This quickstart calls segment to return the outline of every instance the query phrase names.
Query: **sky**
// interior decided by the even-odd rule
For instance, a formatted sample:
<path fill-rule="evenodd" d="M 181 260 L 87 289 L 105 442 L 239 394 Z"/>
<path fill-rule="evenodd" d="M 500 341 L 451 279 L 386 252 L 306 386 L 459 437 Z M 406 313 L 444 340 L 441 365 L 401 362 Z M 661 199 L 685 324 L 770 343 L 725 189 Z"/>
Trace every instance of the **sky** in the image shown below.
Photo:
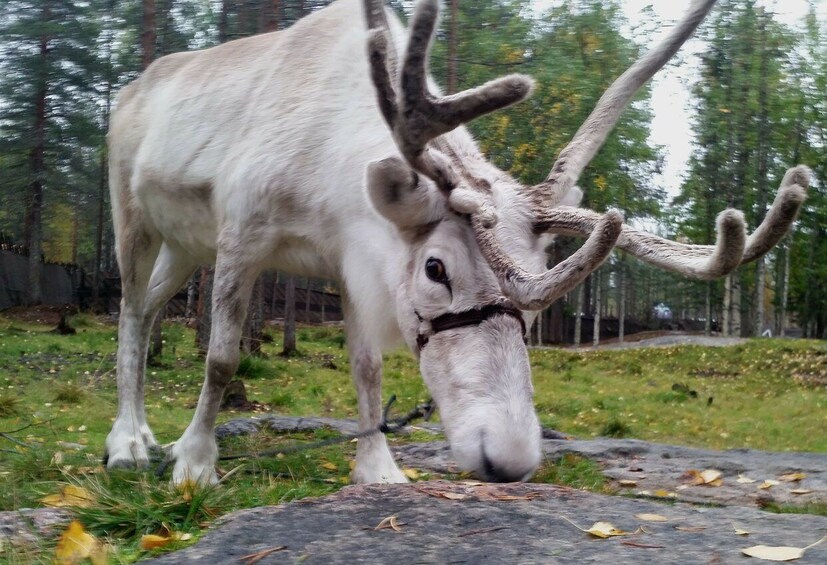
<path fill-rule="evenodd" d="M 653 78 L 652 107 L 654 114 L 650 139 L 652 143 L 663 146 L 665 159 L 663 173 L 659 178 L 654 179 L 671 198 L 677 195 L 683 177 L 686 172 L 692 149 L 691 110 L 691 99 L 690 88 L 697 75 L 699 62 L 698 55 L 704 48 L 704 42 L 692 38 L 684 46 L 678 58 Z M 622 0 L 621 5 L 630 24 L 629 34 L 640 43 L 653 44 L 682 14 L 689 2 L 685 0 Z M 776 13 L 780 21 L 793 27 L 800 24 L 808 9 L 808 0 L 764 0 L 758 2 Z M 641 23 L 641 13 L 648 5 L 663 24 L 661 31 L 649 36 L 636 35 L 631 30 Z M 827 0 L 812 0 L 823 24 L 827 20 Z M 561 0 L 534 0 L 538 11 L 561 3 Z M 652 26 L 641 26 L 651 30 Z"/>

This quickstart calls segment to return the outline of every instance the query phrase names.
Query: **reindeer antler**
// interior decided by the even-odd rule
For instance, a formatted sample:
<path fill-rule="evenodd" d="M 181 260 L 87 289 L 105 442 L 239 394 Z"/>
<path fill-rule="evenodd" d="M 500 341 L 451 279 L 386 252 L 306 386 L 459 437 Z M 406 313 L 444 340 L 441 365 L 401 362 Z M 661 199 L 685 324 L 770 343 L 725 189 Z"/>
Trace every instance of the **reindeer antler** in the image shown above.
<path fill-rule="evenodd" d="M 531 194 L 536 203 L 536 231 L 588 236 L 597 225 L 598 216 L 587 210 L 554 208 L 573 186 L 583 170 L 603 144 L 624 110 L 635 94 L 677 51 L 703 20 L 714 5 L 715 0 L 695 0 L 685 15 L 661 43 L 645 55 L 617 79 L 599 100 L 595 108 L 571 141 L 561 152 L 546 181 L 531 188 Z M 717 224 L 718 240 L 715 245 L 686 245 L 673 242 L 624 225 L 617 246 L 639 258 L 663 268 L 701 279 L 711 279 L 726 275 L 740 265 L 754 260 L 768 252 L 791 227 L 805 198 L 810 173 L 806 167 L 800 166 L 788 171 L 777 196 L 764 221 L 747 240 L 743 214 L 731 209 L 720 213 Z"/>
<path fill-rule="evenodd" d="M 369 38 L 369 54 L 373 81 L 377 91 L 380 108 L 393 133 L 396 142 L 403 156 L 413 168 L 435 181 L 442 189 L 450 191 L 456 186 L 454 174 L 449 164 L 425 147 L 430 141 L 476 118 L 521 101 L 530 95 L 533 87 L 533 79 L 524 75 L 514 74 L 498 78 L 479 87 L 448 96 L 438 97 L 430 93 L 427 82 L 427 63 L 431 42 L 439 12 L 439 0 L 423 0 L 418 2 L 411 20 L 409 41 L 400 75 L 400 95 L 397 95 L 389 69 L 387 26 L 372 31 Z M 368 14 L 375 12 L 375 3 L 368 2 Z M 368 19 L 379 23 L 379 18 Z"/>
<path fill-rule="evenodd" d="M 442 190 L 451 194 L 450 203 L 458 212 L 471 214 L 476 238 L 484 256 L 499 279 L 503 291 L 519 308 L 534 309 L 546 306 L 576 286 L 606 259 L 620 234 L 622 219 L 619 213 L 611 212 L 599 220 L 585 245 L 568 259 L 545 273 L 532 274 L 519 267 L 502 249 L 494 233 L 492 207 L 485 202 L 489 195 L 475 196 L 471 190 L 460 187 L 460 180 L 447 156 L 427 145 L 440 136 L 480 116 L 519 102 L 531 94 L 533 80 L 526 76 L 517 74 L 501 77 L 476 88 L 445 97 L 434 96 L 428 89 L 427 68 L 428 54 L 439 12 L 439 0 L 419 0 L 411 20 L 409 40 L 399 82 L 399 93 L 394 86 L 393 74 L 389 69 L 390 50 L 387 23 L 377 16 L 377 2 L 365 0 L 369 24 L 374 21 L 381 27 L 371 31 L 369 38 L 369 56 L 372 78 L 377 92 L 379 107 L 391 129 L 398 148 L 408 163 L 416 170 L 434 181 Z"/>
<path fill-rule="evenodd" d="M 576 183 L 581 173 L 602 146 L 624 111 L 639 89 L 669 61 L 694 32 L 715 4 L 715 0 L 695 0 L 683 17 L 660 43 L 642 57 L 612 83 L 600 98 L 592 112 L 557 158 L 546 181 L 532 188 L 539 195 L 544 196 L 548 207 L 555 206 Z"/>
<path fill-rule="evenodd" d="M 794 221 L 806 196 L 806 191 L 810 178 L 810 170 L 804 166 L 798 166 L 787 172 L 772 206 L 760 226 L 747 238 L 745 233 L 743 213 L 730 209 L 719 214 L 717 221 L 718 242 L 714 245 L 697 245 L 677 243 L 624 225 L 616 246 L 638 258 L 662 268 L 700 279 L 713 279 L 726 275 L 739 266 L 757 259 L 774 247 L 787 232 Z M 577 236 L 589 236 L 597 227 L 600 220 L 599 215 L 589 210 L 562 206 L 545 210 L 538 213 L 535 231 Z"/>

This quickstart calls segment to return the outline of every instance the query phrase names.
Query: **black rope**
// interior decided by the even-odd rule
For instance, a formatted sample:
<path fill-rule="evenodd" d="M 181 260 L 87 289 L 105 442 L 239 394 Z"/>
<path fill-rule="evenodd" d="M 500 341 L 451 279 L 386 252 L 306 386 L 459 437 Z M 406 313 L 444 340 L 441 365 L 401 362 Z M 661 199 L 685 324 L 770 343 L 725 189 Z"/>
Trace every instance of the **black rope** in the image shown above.
<path fill-rule="evenodd" d="M 285 455 L 324 447 L 367 437 L 381 433 L 386 434 L 398 432 L 417 419 L 429 420 L 435 410 L 435 406 L 432 399 L 418 405 L 403 416 L 393 419 L 389 419 L 389 414 L 392 406 L 396 401 L 396 395 L 392 395 L 384 407 L 382 420 L 376 428 L 362 431 L 355 434 L 350 434 L 309 443 L 299 444 L 255 452 L 249 452 L 225 455 L 217 458 L 221 461 L 249 458 L 258 458 L 272 456 L 280 454 Z M 161 463 L 156 471 L 156 476 L 161 477 L 172 462 L 172 457 L 167 457 Z"/>

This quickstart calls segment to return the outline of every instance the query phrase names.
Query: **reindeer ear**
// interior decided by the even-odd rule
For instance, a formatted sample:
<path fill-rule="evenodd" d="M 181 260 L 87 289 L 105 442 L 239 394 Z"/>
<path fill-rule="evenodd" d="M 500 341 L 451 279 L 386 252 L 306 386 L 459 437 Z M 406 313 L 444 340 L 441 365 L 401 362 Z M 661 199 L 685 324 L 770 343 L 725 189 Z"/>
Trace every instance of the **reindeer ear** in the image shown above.
<path fill-rule="evenodd" d="M 413 228 L 440 220 L 446 213 L 446 199 L 438 190 L 433 183 L 428 181 L 410 168 L 403 160 L 397 157 L 392 157 L 370 163 L 367 169 L 367 186 L 370 199 L 373 205 L 380 214 L 401 229 Z"/>

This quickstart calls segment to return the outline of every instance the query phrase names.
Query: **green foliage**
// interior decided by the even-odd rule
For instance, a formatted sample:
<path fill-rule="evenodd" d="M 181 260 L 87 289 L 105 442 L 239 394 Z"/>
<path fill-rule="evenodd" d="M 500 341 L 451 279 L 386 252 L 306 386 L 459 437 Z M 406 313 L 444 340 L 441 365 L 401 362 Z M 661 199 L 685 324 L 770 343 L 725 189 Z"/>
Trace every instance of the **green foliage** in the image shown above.
<path fill-rule="evenodd" d="M 599 492 L 609 492 L 599 464 L 592 460 L 571 454 L 566 454 L 556 461 L 545 460 L 531 481 L 538 483 L 548 483 L 568 486 L 574 488 Z"/>

